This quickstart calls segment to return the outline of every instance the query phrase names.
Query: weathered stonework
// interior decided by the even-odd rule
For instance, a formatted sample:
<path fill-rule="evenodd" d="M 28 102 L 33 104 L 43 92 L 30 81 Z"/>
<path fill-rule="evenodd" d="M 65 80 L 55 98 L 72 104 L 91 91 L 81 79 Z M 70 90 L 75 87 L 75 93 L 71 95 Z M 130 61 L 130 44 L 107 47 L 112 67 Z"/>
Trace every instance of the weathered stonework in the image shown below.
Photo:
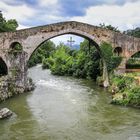
<path fill-rule="evenodd" d="M 32 28 L 28 29 L 20 30 L 13 32 L 0 33 L 0 56 L 5 62 L 7 64 L 9 75 L 11 74 L 11 68 L 15 65 L 17 65 L 17 67 L 20 67 L 20 75 L 18 76 L 19 80 L 16 81 L 19 86 L 26 87 L 27 81 L 27 62 L 29 59 L 32 53 L 38 48 L 41 43 L 54 37 L 66 34 L 74 34 L 79 36 L 84 37 L 92 41 L 97 49 L 100 51 L 100 47 L 99 47 L 102 42 L 107 42 L 111 44 L 114 49 L 117 47 L 121 47 L 122 49 L 122 56 L 126 59 L 127 59 L 137 52 L 140 51 L 140 39 L 132 37 L 119 33 L 104 29 L 91 25 L 83 23 L 72 21 L 68 21 L 70 22 L 64 22 L 37 27 Z M 13 42 L 17 42 L 22 45 L 23 49 L 22 55 L 19 56 L 12 61 L 11 57 L 8 53 L 8 49 L 9 50 L 12 43 L 15 43 Z M 104 77 L 107 81 L 107 75 L 105 63 L 104 65 Z M 106 86 L 109 83 L 105 82 Z"/>

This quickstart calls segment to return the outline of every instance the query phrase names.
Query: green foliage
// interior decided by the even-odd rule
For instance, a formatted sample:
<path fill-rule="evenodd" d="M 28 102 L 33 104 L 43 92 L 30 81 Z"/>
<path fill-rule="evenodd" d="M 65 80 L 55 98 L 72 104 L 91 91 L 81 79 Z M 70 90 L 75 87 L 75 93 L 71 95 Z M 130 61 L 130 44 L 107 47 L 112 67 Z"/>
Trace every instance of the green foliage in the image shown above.
<path fill-rule="evenodd" d="M 114 27 L 111 25 L 106 25 L 103 23 L 104 24 L 99 24 L 100 27 L 106 29 L 111 30 L 115 32 L 120 32 L 118 29 L 118 27 Z"/>
<path fill-rule="evenodd" d="M 126 67 L 128 69 L 140 69 L 140 52 L 138 52 L 132 56 L 127 62 Z"/>
<path fill-rule="evenodd" d="M 55 54 L 53 54 L 51 59 L 54 59 L 50 61 L 53 62 L 53 63 L 48 62 L 51 66 L 50 68 L 53 74 L 62 75 L 68 74 L 68 70 L 71 66 L 72 56 L 70 56 L 69 51 L 70 53 L 70 49 L 66 46 L 64 44 L 60 44 L 58 47 L 58 49 L 53 53 Z M 54 65 L 51 65 L 52 64 Z"/>
<path fill-rule="evenodd" d="M 117 86 L 120 92 L 121 90 L 121 92 L 124 91 L 126 89 L 132 88 L 131 87 L 134 83 L 135 85 L 135 79 L 132 77 L 120 75 L 117 75 L 119 76 L 115 76 L 112 80 L 111 83 L 115 84 L 115 86 Z"/>
<path fill-rule="evenodd" d="M 48 58 L 49 58 L 50 55 L 53 54 L 54 50 L 55 52 L 55 44 L 51 41 L 48 41 L 44 42 L 44 43 L 40 45 L 40 47 L 36 50 L 35 51 L 30 58 L 28 62 L 28 67 L 32 67 L 40 63 L 42 63 L 43 60 L 43 68 L 47 68 L 48 67 L 44 66 L 45 64 L 45 60 L 43 59 Z"/>
<path fill-rule="evenodd" d="M 119 94 L 123 95 L 122 96 L 122 98 L 119 98 L 115 99 L 114 97 L 113 103 L 118 104 L 125 105 L 140 106 L 140 86 L 138 84 L 136 79 L 131 75 L 132 76 L 126 75 L 118 75 L 120 76 L 115 76 L 111 78 L 111 84 L 112 84 L 110 88 L 110 90 L 116 91 L 115 92 L 115 96 Z"/>
<path fill-rule="evenodd" d="M 109 72 L 113 71 L 116 67 L 118 67 L 122 60 L 122 57 L 118 56 L 114 56 L 113 53 L 112 46 L 109 44 L 105 42 L 104 41 L 101 45 L 101 49 L 104 60 L 105 59 L 107 66 L 107 68 Z"/>
<path fill-rule="evenodd" d="M 111 57 L 110 66 L 110 71 L 111 71 L 118 67 L 120 64 L 122 60 L 122 57 L 120 56 L 113 56 Z"/>
<path fill-rule="evenodd" d="M 140 38 L 140 27 L 135 28 L 137 29 L 124 31 L 124 35 L 125 34 L 136 37 Z"/>
<path fill-rule="evenodd" d="M 117 100 L 116 99 L 114 103 L 117 104 L 127 106 L 127 105 L 136 107 L 140 107 L 140 87 L 138 86 L 136 86 L 134 87 L 128 91 L 127 90 L 126 94 L 122 94 L 126 96 L 125 97 L 124 99 Z"/>
<path fill-rule="evenodd" d="M 18 25 L 17 21 L 15 19 L 11 19 L 9 20 L 5 23 L 5 27 L 6 31 L 15 31 L 17 29 Z"/>
<path fill-rule="evenodd" d="M 91 46 L 89 51 L 89 42 L 86 40 L 80 44 L 80 50 L 70 50 L 70 48 L 61 43 L 57 47 L 57 48 L 49 58 L 45 59 L 43 59 L 43 68 L 50 68 L 53 74 L 60 75 L 69 75 L 81 78 L 85 78 L 96 79 L 100 74 L 100 56 L 98 52 L 96 50 L 94 46 Z"/>
<path fill-rule="evenodd" d="M 80 50 L 72 50 L 67 46 L 62 43 L 61 43 L 55 48 L 52 42 L 49 42 L 41 45 L 41 47 L 35 51 L 30 60 L 28 63 L 29 68 L 30 67 L 35 65 L 38 63 L 42 63 L 42 68 L 45 69 L 47 69 L 46 68 L 51 70 L 52 74 L 61 75 L 69 75 L 74 76 L 80 78 L 84 78 L 95 79 L 95 81 L 97 77 L 102 75 L 102 60 L 100 54 L 95 47 L 96 46 L 91 46 L 88 40 L 84 40 L 80 45 Z M 111 71 L 118 66 L 121 61 L 121 57 L 117 57 L 113 56 L 112 49 L 111 45 L 107 43 L 102 43 L 101 48 L 102 54 L 107 64 L 108 70 L 108 71 L 112 72 Z"/>
<path fill-rule="evenodd" d="M 125 76 L 134 77 L 140 76 L 140 73 L 138 72 L 134 72 L 132 73 L 125 73 Z"/>
<path fill-rule="evenodd" d="M 129 94 L 128 95 L 129 103 L 135 105 L 136 106 L 140 106 L 140 87 L 138 86 L 136 86 L 131 89 Z"/>
<path fill-rule="evenodd" d="M 45 69 L 49 69 L 50 68 L 50 64 L 48 62 L 46 58 L 43 58 L 42 63 L 42 68 Z"/>
<path fill-rule="evenodd" d="M 95 47 L 94 46 L 90 46 L 90 45 L 89 41 L 85 39 L 84 41 L 80 43 L 80 50 L 86 53 L 87 55 L 91 50 L 90 51 L 91 47 L 93 51 L 93 48 L 95 51 Z"/>
<path fill-rule="evenodd" d="M 140 58 L 140 51 L 136 53 L 131 57 L 134 58 Z"/>
<path fill-rule="evenodd" d="M 17 56 L 17 54 L 21 53 L 23 48 L 22 48 L 21 44 L 20 44 L 16 42 L 14 43 L 13 43 L 9 51 L 9 53 L 15 55 L 13 56 Z"/>
<path fill-rule="evenodd" d="M 17 21 L 15 19 L 11 19 L 7 21 L 6 20 L 3 16 L 1 12 L 0 13 L 0 32 L 16 31 L 15 30 L 17 29 L 18 25 Z"/>
<path fill-rule="evenodd" d="M 18 43 L 14 45 L 16 46 L 13 47 L 14 50 L 18 51 L 22 51 L 22 46 Z"/>

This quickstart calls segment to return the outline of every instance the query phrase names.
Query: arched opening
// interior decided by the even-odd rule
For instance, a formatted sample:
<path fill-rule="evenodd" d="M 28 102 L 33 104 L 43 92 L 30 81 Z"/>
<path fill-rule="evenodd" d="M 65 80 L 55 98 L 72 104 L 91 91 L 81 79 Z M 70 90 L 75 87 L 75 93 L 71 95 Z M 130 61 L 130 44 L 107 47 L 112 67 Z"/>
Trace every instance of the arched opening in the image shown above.
<path fill-rule="evenodd" d="M 10 45 L 9 52 L 10 54 L 17 55 L 17 54 L 22 52 L 23 48 L 21 44 L 18 42 L 14 42 Z"/>
<path fill-rule="evenodd" d="M 67 35 L 72 35 L 80 37 L 85 39 L 89 41 L 89 47 L 91 45 L 95 47 L 101 56 L 101 51 L 98 43 L 95 42 L 93 36 L 92 37 L 87 35 L 83 35 L 82 33 L 76 33 L 78 32 L 74 30 L 72 33 L 72 31 L 68 32 L 70 31 L 66 32 L 68 31 L 65 32 L 61 31 L 63 32 L 56 35 L 52 35 L 54 36 L 48 37 L 47 39 L 43 39 L 45 40 L 43 41 L 38 45 L 37 45 L 31 54 L 29 54 L 28 61 L 32 56 L 32 55 L 40 46 L 46 42 L 55 38 Z M 42 38 L 44 38 L 43 36 Z"/>
<path fill-rule="evenodd" d="M 126 71 L 135 72 L 139 72 L 140 70 L 140 51 L 136 53 L 131 56 L 132 57 L 128 59 L 126 65 L 126 69 L 129 69 Z"/>
<path fill-rule="evenodd" d="M 53 74 L 61 75 L 65 75 L 63 74 L 66 73 L 66 75 L 74 75 L 74 76 L 83 78 L 87 77 L 98 78 L 95 76 L 101 76 L 103 73 L 100 73 L 100 63 L 102 58 L 100 48 L 98 44 L 94 41 L 89 38 L 82 35 L 72 34 L 64 34 L 66 35 L 61 35 L 50 38 L 44 41 L 38 46 L 36 48 L 30 57 L 28 63 L 28 67 L 31 67 L 37 64 L 37 63 L 41 63 L 43 64 L 43 68 L 51 68 Z M 82 38 L 82 41 L 77 44 L 75 38 L 72 36 Z M 70 36 L 67 38 L 65 38 L 65 42 L 61 42 L 62 40 L 58 38 L 63 36 L 63 37 L 67 36 L 68 35 Z M 47 50 L 47 46 L 48 48 L 49 53 L 55 52 L 52 56 L 48 58 L 47 55 L 49 56 Z M 44 53 L 47 53 L 41 58 L 43 54 L 39 54 L 44 50 L 45 50 Z M 49 66 L 53 64 L 51 63 L 55 63 L 55 66 Z M 51 48 L 49 48 L 48 44 L 51 44 Z M 84 56 L 86 59 L 88 56 L 88 60 L 84 60 Z M 57 57 L 56 54 L 57 52 L 59 55 L 59 57 Z M 54 54 L 56 57 L 57 58 L 54 58 Z M 67 67 L 70 67 L 68 70 Z M 88 72 L 85 71 L 88 69 Z M 69 58 L 69 62 L 67 61 Z M 44 56 L 45 56 L 47 57 L 45 58 Z M 55 61 L 56 59 L 57 61 L 57 62 Z M 53 41 L 54 43 L 51 42 Z M 95 62 L 96 60 L 96 63 L 93 62 Z M 77 62 L 77 66 L 76 64 Z"/>
<path fill-rule="evenodd" d="M 117 47 L 113 50 L 115 51 L 113 52 L 115 56 L 121 56 L 122 54 L 122 48 L 121 47 Z"/>
<path fill-rule="evenodd" d="M 10 49 L 17 50 L 22 50 L 22 45 L 18 42 L 14 42 L 10 45 Z"/>
<path fill-rule="evenodd" d="M 0 58 L 0 76 L 3 76 L 8 74 L 8 71 L 6 63 L 5 63 L 1 57 Z"/>
<path fill-rule="evenodd" d="M 86 39 L 90 41 L 89 42 L 93 44 L 95 48 L 99 51 L 100 54 L 101 51 L 99 45 L 101 43 L 98 39 L 97 41 L 95 37 L 94 39 L 94 36 L 82 31 L 74 29 L 65 29 L 67 30 L 62 30 L 58 32 L 56 32 L 52 34 L 47 35 L 46 37 L 42 36 L 42 38 L 39 43 L 38 43 L 34 46 L 32 48 L 30 52 L 29 53 L 28 58 L 29 60 L 31 56 L 40 45 L 49 40 L 60 36 L 67 35 L 71 35 L 69 34 L 81 37 Z"/>

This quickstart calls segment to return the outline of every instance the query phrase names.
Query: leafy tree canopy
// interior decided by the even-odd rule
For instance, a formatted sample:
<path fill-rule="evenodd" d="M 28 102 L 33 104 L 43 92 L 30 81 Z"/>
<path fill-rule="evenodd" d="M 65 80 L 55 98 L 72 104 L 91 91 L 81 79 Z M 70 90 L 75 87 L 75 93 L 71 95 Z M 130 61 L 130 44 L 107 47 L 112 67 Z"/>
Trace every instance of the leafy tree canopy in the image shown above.
<path fill-rule="evenodd" d="M 135 28 L 134 30 L 130 30 L 124 31 L 125 34 L 136 37 L 140 38 L 140 27 Z"/>
<path fill-rule="evenodd" d="M 111 30 L 115 32 L 120 32 L 118 29 L 118 27 L 115 27 L 111 25 L 105 25 L 105 23 L 101 24 L 99 24 L 100 27 L 106 29 Z"/>
<path fill-rule="evenodd" d="M 3 16 L 2 12 L 0 10 L 0 32 L 16 31 L 15 30 L 17 29 L 18 25 L 17 21 L 14 19 L 6 20 Z"/>

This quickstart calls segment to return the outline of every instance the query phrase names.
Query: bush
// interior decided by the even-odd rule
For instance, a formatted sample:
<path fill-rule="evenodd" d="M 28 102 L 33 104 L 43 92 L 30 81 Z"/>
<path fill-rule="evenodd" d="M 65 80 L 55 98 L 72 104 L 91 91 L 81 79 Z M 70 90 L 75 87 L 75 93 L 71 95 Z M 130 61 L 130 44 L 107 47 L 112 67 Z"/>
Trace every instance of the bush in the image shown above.
<path fill-rule="evenodd" d="M 136 106 L 140 106 L 140 87 L 138 86 L 134 87 L 130 90 L 130 93 L 128 97 L 130 103 Z"/>
<path fill-rule="evenodd" d="M 50 68 L 50 64 L 48 63 L 47 59 L 44 58 L 42 61 L 42 68 L 45 69 L 49 69 Z"/>
<path fill-rule="evenodd" d="M 41 44 L 41 46 L 36 50 L 35 51 L 32 55 L 28 62 L 28 67 L 32 67 L 38 65 L 36 64 L 42 63 L 43 59 L 45 58 L 49 58 L 55 50 L 55 44 L 51 41 L 46 41 L 48 42 L 43 42 L 45 43 Z M 43 68 L 47 67 L 48 66 L 43 66 Z"/>
<path fill-rule="evenodd" d="M 117 94 L 121 94 L 122 96 L 122 98 L 117 99 L 116 100 L 114 96 L 113 102 L 116 104 L 126 105 L 139 106 L 140 106 L 140 87 L 139 87 L 137 82 L 134 78 L 134 77 L 119 75 L 121 76 L 116 76 L 112 77 L 111 82 L 112 86 L 111 84 L 110 91 L 111 91 L 115 92 L 116 96 Z"/>

